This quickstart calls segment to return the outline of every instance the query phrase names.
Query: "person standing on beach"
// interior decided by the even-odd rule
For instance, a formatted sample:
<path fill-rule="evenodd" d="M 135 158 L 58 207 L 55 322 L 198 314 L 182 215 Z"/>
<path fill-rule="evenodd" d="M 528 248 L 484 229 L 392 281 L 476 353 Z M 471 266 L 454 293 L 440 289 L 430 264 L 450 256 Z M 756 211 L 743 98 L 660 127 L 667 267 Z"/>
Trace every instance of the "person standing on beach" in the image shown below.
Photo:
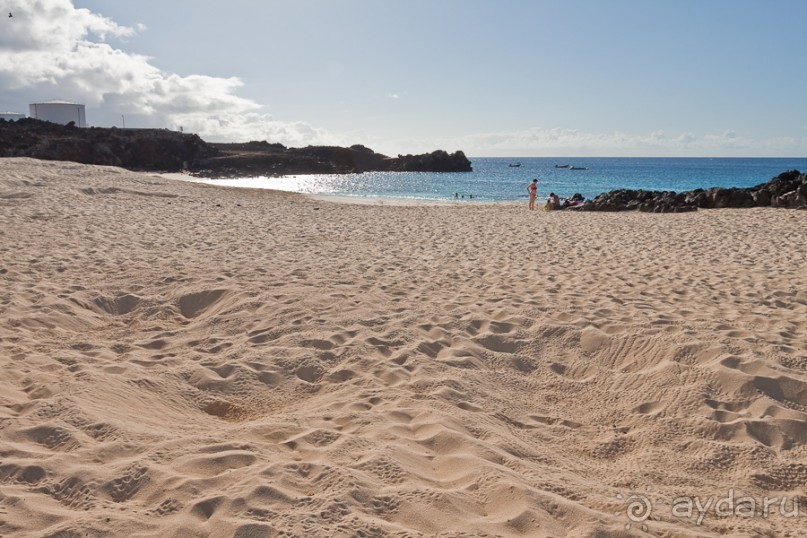
<path fill-rule="evenodd" d="M 533 179 L 531 183 L 527 185 L 527 189 L 529 196 L 529 210 L 535 210 L 535 202 L 537 195 L 537 185 L 538 179 Z"/>
<path fill-rule="evenodd" d="M 527 189 L 529 196 L 529 210 L 535 210 L 535 203 L 537 196 L 537 185 L 538 179 L 533 179 L 531 183 L 528 184 Z"/>

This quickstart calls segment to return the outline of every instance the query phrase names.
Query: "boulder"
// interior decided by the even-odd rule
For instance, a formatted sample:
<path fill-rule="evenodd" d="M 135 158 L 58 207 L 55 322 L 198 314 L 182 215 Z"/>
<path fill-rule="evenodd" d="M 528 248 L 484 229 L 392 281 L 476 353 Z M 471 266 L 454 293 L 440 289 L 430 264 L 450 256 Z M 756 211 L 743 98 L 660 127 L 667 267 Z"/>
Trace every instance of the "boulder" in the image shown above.
<path fill-rule="evenodd" d="M 753 207 L 755 203 L 750 191 L 748 189 L 732 188 L 712 188 L 707 191 L 708 207 L 717 208 L 744 208 Z"/>

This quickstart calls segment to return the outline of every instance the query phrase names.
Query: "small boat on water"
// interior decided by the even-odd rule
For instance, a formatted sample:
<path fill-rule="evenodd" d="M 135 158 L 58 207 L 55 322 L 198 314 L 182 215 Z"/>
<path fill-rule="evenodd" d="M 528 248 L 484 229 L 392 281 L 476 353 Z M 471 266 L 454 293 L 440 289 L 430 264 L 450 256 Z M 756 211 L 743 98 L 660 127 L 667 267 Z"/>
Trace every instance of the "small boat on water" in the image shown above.
<path fill-rule="evenodd" d="M 554 167 L 557 168 L 569 168 L 572 166 L 568 164 L 555 164 Z"/>
<path fill-rule="evenodd" d="M 507 166 L 509 167 L 513 167 L 513 168 L 522 166 L 521 165 L 521 162 L 514 162 L 516 163 L 511 163 Z"/>
<path fill-rule="evenodd" d="M 588 170 L 588 167 L 571 166 L 570 169 L 573 170 Z"/>

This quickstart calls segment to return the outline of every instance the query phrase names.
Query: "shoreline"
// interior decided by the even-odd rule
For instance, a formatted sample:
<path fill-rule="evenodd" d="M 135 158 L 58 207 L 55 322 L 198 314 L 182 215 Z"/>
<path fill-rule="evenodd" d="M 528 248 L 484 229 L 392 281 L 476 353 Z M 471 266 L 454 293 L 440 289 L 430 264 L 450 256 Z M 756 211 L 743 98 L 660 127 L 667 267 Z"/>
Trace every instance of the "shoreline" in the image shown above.
<path fill-rule="evenodd" d="M 364 177 L 360 174 L 349 179 L 346 188 L 340 176 L 295 175 L 272 178 L 262 177 L 248 177 L 226 180 L 198 178 L 199 182 L 229 186 L 256 188 L 269 188 L 293 192 L 313 193 L 317 196 L 340 196 L 349 201 L 365 203 L 400 204 L 479 202 L 484 203 L 518 203 L 527 197 L 516 195 L 520 187 L 513 176 L 501 182 L 492 181 L 486 176 L 469 183 L 458 182 L 457 178 L 427 177 L 414 176 L 400 177 Z M 704 209 L 730 207 L 742 208 L 767 206 L 796 209 L 807 209 L 807 176 L 794 169 L 779 174 L 766 182 L 747 187 L 714 187 L 672 191 L 667 189 L 653 188 L 652 184 L 644 188 L 618 188 L 601 192 L 588 200 L 577 192 L 570 199 L 579 202 L 570 207 L 562 205 L 558 208 L 587 211 L 618 212 L 636 210 L 641 212 L 680 213 Z M 376 184 L 385 186 L 383 190 L 407 191 L 418 194 L 410 195 L 403 192 L 394 194 L 378 193 Z M 552 183 L 544 186 L 542 181 L 542 199 Z M 487 190 L 486 185 L 497 184 L 499 189 Z M 344 191 L 324 194 L 327 190 Z"/>
<path fill-rule="evenodd" d="M 467 199 L 457 200 L 452 198 L 446 199 L 429 199 L 400 196 L 358 195 L 318 193 L 311 193 L 241 184 L 225 184 L 229 182 L 267 179 L 263 176 L 226 179 L 200 178 L 184 173 L 161 173 L 157 176 L 168 179 L 207 185 L 224 188 L 265 190 L 271 192 L 281 192 L 300 195 L 315 200 L 354 205 L 418 206 L 446 206 L 474 204 L 491 204 L 495 205 L 504 204 L 521 204 L 519 200 L 506 200 L 498 201 Z M 286 177 L 296 178 L 297 174 Z"/>

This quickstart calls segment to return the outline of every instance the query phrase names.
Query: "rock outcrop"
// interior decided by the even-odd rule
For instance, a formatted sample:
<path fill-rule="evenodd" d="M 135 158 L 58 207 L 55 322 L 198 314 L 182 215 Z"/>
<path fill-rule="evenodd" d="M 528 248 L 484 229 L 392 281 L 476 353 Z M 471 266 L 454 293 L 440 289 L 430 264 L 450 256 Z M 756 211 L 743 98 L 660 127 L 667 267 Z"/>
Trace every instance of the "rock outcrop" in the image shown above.
<path fill-rule="evenodd" d="M 11 122 L 0 120 L 0 157 L 31 157 L 46 160 L 56 160 L 71 161 L 88 164 L 117 166 L 134 170 L 159 171 L 178 171 L 188 164 L 214 155 L 217 151 L 196 135 L 179 133 L 158 129 L 78 128 L 72 125 L 64 125 L 27 118 Z"/>
<path fill-rule="evenodd" d="M 686 202 L 684 193 L 678 194 L 671 191 L 654 191 L 622 189 L 607 192 L 599 195 L 594 199 L 576 207 L 576 209 L 587 211 L 624 211 L 637 210 L 645 212 L 679 212 L 694 211 L 696 207 Z"/>
<path fill-rule="evenodd" d="M 785 172 L 765 183 L 749 188 L 720 188 L 700 189 L 678 193 L 668 191 L 616 190 L 601 194 L 592 200 L 571 209 L 587 211 L 626 211 L 633 210 L 662 213 L 694 211 L 699 208 L 722 208 L 777 207 L 807 209 L 807 175 L 795 170 Z"/>
<path fill-rule="evenodd" d="M 428 154 L 399 156 L 393 159 L 388 159 L 387 171 L 420 171 L 443 172 L 468 172 L 472 171 L 470 163 L 462 151 L 460 151 L 450 154 L 443 150 L 438 150 Z"/>
<path fill-rule="evenodd" d="M 190 170 L 196 175 L 207 177 L 232 177 L 250 175 L 326 174 L 357 173 L 372 171 L 443 172 L 471 172 L 471 163 L 460 150 L 453 154 L 440 150 L 428 154 L 399 156 L 391 158 L 358 144 L 348 148 L 331 146 L 310 146 L 303 148 L 288 148 L 280 144 L 270 144 L 266 142 L 250 142 L 239 144 L 210 144 L 219 151 L 218 155 L 195 162 Z"/>
<path fill-rule="evenodd" d="M 310 146 L 303 148 L 287 148 L 281 144 L 264 142 L 234 143 L 230 144 L 206 142 L 196 135 L 158 129 L 79 128 L 32 119 L 25 119 L 13 122 L 0 120 L 0 157 L 31 157 L 40 159 L 73 161 L 85 164 L 113 165 L 135 170 L 158 171 L 174 171 L 187 170 L 196 175 L 213 178 L 264 175 L 309 174 L 313 173 L 332 174 L 377 171 L 471 172 L 471 163 L 461 151 L 451 154 L 440 150 L 429 154 L 401 156 L 390 158 L 358 144 L 348 148 L 327 146 Z"/>

